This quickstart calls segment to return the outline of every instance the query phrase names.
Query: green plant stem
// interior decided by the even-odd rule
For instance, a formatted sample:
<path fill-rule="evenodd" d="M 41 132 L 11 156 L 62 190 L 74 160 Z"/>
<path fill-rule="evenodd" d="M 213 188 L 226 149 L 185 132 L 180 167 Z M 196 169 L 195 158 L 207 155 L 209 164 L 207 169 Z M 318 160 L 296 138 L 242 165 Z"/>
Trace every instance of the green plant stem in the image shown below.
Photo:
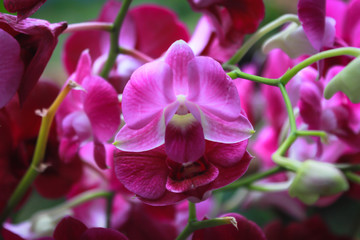
<path fill-rule="evenodd" d="M 62 90 L 57 97 L 48 110 L 45 110 L 44 115 L 42 119 L 38 137 L 37 140 L 34 153 L 31 164 L 10 198 L 0 217 L 1 226 L 22 198 L 30 186 L 38 175 L 40 173 L 44 170 L 44 166 L 42 166 L 42 162 L 44 158 L 49 133 L 52 122 L 56 112 L 58 108 L 64 99 L 72 88 L 76 87 L 76 84 L 74 82 L 70 81 Z"/>
<path fill-rule="evenodd" d="M 136 59 L 146 62 L 150 62 L 154 60 L 154 59 L 141 52 L 134 49 L 129 49 L 121 47 L 119 49 L 119 53 L 120 53 L 134 57 Z"/>
<path fill-rule="evenodd" d="M 297 130 L 296 133 L 298 136 L 317 136 L 322 138 L 326 138 L 327 136 L 326 132 L 322 131 L 310 130 L 303 131 Z"/>
<path fill-rule="evenodd" d="M 110 47 L 108 57 L 106 62 L 100 74 L 102 78 L 107 79 L 111 70 L 111 69 L 114 65 L 117 56 L 119 52 L 119 48 L 118 46 L 120 30 L 123 22 L 132 0 L 123 0 L 121 8 L 113 24 L 110 34 Z"/>
<path fill-rule="evenodd" d="M 344 173 L 347 178 L 351 181 L 355 183 L 360 184 L 360 176 L 354 173 L 349 171 L 345 171 Z"/>
<path fill-rule="evenodd" d="M 111 227 L 111 218 L 113 202 L 115 195 L 113 192 L 108 192 L 109 194 L 103 197 L 106 197 L 107 201 L 106 210 L 106 227 L 109 228 Z"/>
<path fill-rule="evenodd" d="M 262 179 L 280 172 L 284 171 L 285 169 L 280 166 L 276 166 L 266 171 L 253 174 L 247 177 L 242 178 L 218 190 L 219 191 L 225 191 L 232 190 L 236 189 L 240 187 L 247 186 L 258 180 Z"/>
<path fill-rule="evenodd" d="M 239 62 L 252 46 L 265 35 L 275 29 L 288 22 L 294 22 L 298 24 L 300 24 L 299 20 L 297 16 L 298 15 L 290 14 L 286 14 L 282 16 L 266 25 L 261 28 L 246 41 L 242 46 L 233 56 L 230 60 L 225 63 L 224 62 L 224 66 L 229 65 L 233 65 Z"/>
<path fill-rule="evenodd" d="M 188 222 L 190 222 L 197 221 L 196 214 L 196 207 L 195 203 L 193 203 L 189 201 L 188 202 L 188 207 L 189 213 Z"/>
<path fill-rule="evenodd" d="M 177 240 L 184 240 L 192 233 L 197 230 L 205 228 L 209 228 L 223 225 L 230 224 L 235 224 L 236 222 L 236 220 L 232 217 L 225 217 L 221 218 L 217 218 L 206 220 L 201 221 L 197 221 L 189 222 L 185 228 L 176 239 Z"/>
<path fill-rule="evenodd" d="M 99 22 L 84 22 L 86 23 L 81 23 L 69 24 L 67 28 L 63 33 L 70 33 L 79 31 L 94 30 L 111 31 L 112 29 L 112 25 L 111 23 Z"/>
<path fill-rule="evenodd" d="M 295 118 L 292 105 L 290 101 L 290 99 L 288 95 L 285 87 L 283 84 L 279 83 L 279 85 L 278 85 L 282 94 L 286 107 L 288 114 L 289 122 L 290 126 L 290 130 L 291 132 L 295 132 L 296 130 L 296 125 Z"/>
<path fill-rule="evenodd" d="M 343 55 L 348 55 L 356 57 L 360 56 L 360 49 L 352 47 L 346 47 L 342 48 L 339 48 L 321 52 L 311 56 L 298 64 L 289 70 L 280 78 L 280 82 L 284 85 L 285 85 L 300 71 L 306 67 L 320 60 L 332 57 Z"/>
<path fill-rule="evenodd" d="M 279 79 L 274 79 L 266 78 L 258 76 L 245 73 L 239 70 L 235 70 L 228 73 L 226 74 L 229 76 L 233 79 L 240 78 L 242 78 L 250 80 L 255 82 L 262 83 L 268 85 L 274 86 L 278 86 L 279 82 Z"/>

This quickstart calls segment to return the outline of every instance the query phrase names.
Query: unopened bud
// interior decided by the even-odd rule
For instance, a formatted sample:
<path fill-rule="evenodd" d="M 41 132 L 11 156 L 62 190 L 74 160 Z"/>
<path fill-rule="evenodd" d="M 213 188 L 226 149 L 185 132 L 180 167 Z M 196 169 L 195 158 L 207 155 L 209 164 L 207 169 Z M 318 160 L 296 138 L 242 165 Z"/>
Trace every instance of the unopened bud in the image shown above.
<path fill-rule="evenodd" d="M 360 57 L 358 57 L 352 61 L 339 73 L 329 82 L 324 91 L 324 97 L 329 100 L 335 93 L 340 91 L 347 95 L 351 101 L 351 102 L 356 103 L 360 103 L 360 80 L 359 82 L 360 74 Z"/>
<path fill-rule="evenodd" d="M 310 160 L 307 160 L 301 164 L 293 181 L 289 188 L 289 192 L 290 196 L 299 198 L 303 202 L 310 205 L 315 203 L 320 197 L 326 196 L 330 196 L 347 190 L 349 186 L 347 181 L 343 173 L 337 168 L 334 165 L 327 163 Z"/>

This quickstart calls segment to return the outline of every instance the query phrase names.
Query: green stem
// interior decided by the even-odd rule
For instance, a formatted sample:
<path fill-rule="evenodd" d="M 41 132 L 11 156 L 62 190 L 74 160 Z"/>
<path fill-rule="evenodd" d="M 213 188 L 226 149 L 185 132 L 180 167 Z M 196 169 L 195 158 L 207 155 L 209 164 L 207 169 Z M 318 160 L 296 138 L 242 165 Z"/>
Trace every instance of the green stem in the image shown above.
<path fill-rule="evenodd" d="M 298 130 L 297 132 L 296 130 L 296 134 L 299 136 L 317 136 L 322 138 L 326 138 L 327 136 L 326 132 L 322 131 L 310 130 L 302 131 Z"/>
<path fill-rule="evenodd" d="M 248 188 L 249 190 L 265 192 L 275 192 L 284 191 L 288 189 L 290 185 L 290 182 L 288 181 L 286 182 L 279 182 L 275 183 L 259 184 L 249 185 Z"/>
<path fill-rule="evenodd" d="M 119 49 L 119 53 L 120 53 L 134 57 L 134 58 L 144 62 L 150 62 L 154 60 L 154 59 L 141 52 L 134 49 L 129 49 L 121 47 Z"/>
<path fill-rule="evenodd" d="M 71 199 L 64 203 L 52 208 L 43 210 L 34 214 L 31 218 L 32 225 L 35 226 L 39 224 L 39 220 L 41 222 L 43 218 L 47 219 L 51 219 L 51 222 L 58 222 L 56 221 L 62 218 L 69 213 L 69 210 L 86 202 L 99 198 L 105 198 L 108 200 L 112 198 L 114 193 L 105 191 L 92 190 L 81 194 Z"/>
<path fill-rule="evenodd" d="M 32 161 L 30 166 L 12 194 L 5 208 L 0 216 L 0 224 L 2 225 L 12 211 L 17 205 L 38 175 L 40 173 L 44 170 L 42 164 L 44 157 L 47 144 L 48 137 L 51 125 L 56 112 L 58 108 L 71 89 L 77 87 L 76 83 L 70 81 L 63 89 L 59 94 L 48 110 L 45 111 L 42 119 L 38 137 L 36 144 Z"/>
<path fill-rule="evenodd" d="M 285 169 L 279 166 L 276 166 L 266 171 L 253 174 L 247 177 L 242 178 L 233 183 L 226 186 L 218 190 L 219 191 L 224 191 L 237 189 L 244 186 L 247 186 L 258 180 L 262 179 L 280 172 L 284 171 Z"/>
<path fill-rule="evenodd" d="M 233 79 L 240 78 L 242 78 L 250 80 L 255 82 L 262 83 L 268 85 L 274 86 L 278 86 L 279 82 L 279 79 L 274 79 L 266 78 L 258 76 L 245 73 L 239 70 L 235 70 L 228 73 L 226 74 L 229 76 Z"/>
<path fill-rule="evenodd" d="M 197 230 L 205 228 L 209 228 L 219 226 L 228 224 L 232 224 L 234 225 L 236 224 L 236 220 L 232 217 L 225 217 L 221 218 L 217 218 L 206 220 L 201 221 L 189 222 L 185 228 L 176 239 L 177 240 L 184 240 L 193 232 Z"/>
<path fill-rule="evenodd" d="M 99 22 L 84 22 L 86 23 L 81 23 L 69 24 L 67 28 L 63 33 L 70 33 L 79 31 L 94 30 L 111 31 L 112 29 L 112 25 L 111 23 Z"/>
<path fill-rule="evenodd" d="M 292 171 L 296 171 L 300 165 L 301 163 L 295 160 L 289 159 L 291 158 L 283 157 L 283 156 L 290 147 L 295 141 L 297 138 L 297 137 L 296 133 L 290 133 L 290 134 L 280 146 L 276 152 L 272 155 L 272 158 L 276 164 L 277 164 L 288 170 Z"/>
<path fill-rule="evenodd" d="M 291 133 L 296 131 L 296 125 L 295 118 L 291 102 L 284 85 L 280 83 L 278 85 L 282 94 L 286 107 L 288 113 L 290 128 Z"/>
<path fill-rule="evenodd" d="M 300 71 L 306 67 L 320 60 L 332 57 L 343 55 L 348 55 L 356 57 L 360 56 L 360 49 L 352 47 L 345 47 L 343 48 L 339 48 L 321 52 L 311 56 L 298 64 L 286 72 L 280 79 L 281 83 L 285 85 Z"/>
<path fill-rule="evenodd" d="M 115 195 L 114 193 L 110 192 L 109 191 L 109 195 L 105 196 L 107 200 L 106 211 L 106 228 L 111 228 L 111 218 L 113 202 Z"/>
<path fill-rule="evenodd" d="M 252 46 L 265 35 L 275 29 L 288 22 L 295 22 L 298 24 L 300 24 L 299 20 L 297 16 L 298 15 L 290 14 L 286 14 L 273 21 L 259 29 L 256 33 L 251 36 L 234 55 L 230 60 L 223 64 L 226 66 L 227 65 L 233 65 L 239 62 Z"/>
<path fill-rule="evenodd" d="M 106 62 L 100 74 L 102 78 L 107 79 L 111 70 L 111 69 L 114 65 L 117 56 L 119 52 L 119 48 L 118 46 L 120 30 L 123 22 L 132 0 L 123 0 L 121 8 L 113 24 L 110 35 L 110 47 L 108 57 Z"/>
<path fill-rule="evenodd" d="M 335 166 L 339 169 L 343 171 L 360 171 L 360 164 L 335 164 Z"/>
<path fill-rule="evenodd" d="M 192 222 L 197 221 L 196 214 L 196 207 L 195 203 L 193 203 L 189 201 L 188 202 L 188 207 L 189 213 L 188 222 Z"/>
<path fill-rule="evenodd" d="M 352 172 L 348 171 L 347 171 L 343 173 L 345 174 L 345 176 L 351 181 L 355 183 L 360 184 L 360 176 Z"/>

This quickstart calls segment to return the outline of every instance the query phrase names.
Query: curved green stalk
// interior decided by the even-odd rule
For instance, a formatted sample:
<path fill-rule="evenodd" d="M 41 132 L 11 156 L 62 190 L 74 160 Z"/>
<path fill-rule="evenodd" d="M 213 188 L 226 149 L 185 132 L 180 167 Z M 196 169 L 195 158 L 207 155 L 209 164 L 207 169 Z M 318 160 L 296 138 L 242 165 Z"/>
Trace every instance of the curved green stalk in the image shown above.
<path fill-rule="evenodd" d="M 225 63 L 224 62 L 224 66 L 229 65 L 233 65 L 239 62 L 252 46 L 265 35 L 275 29 L 288 22 L 294 22 L 298 24 L 300 24 L 299 20 L 297 16 L 298 15 L 290 14 L 286 14 L 282 16 L 266 25 L 261 28 L 246 41 L 238 51 L 234 54 L 232 58 Z"/>
<path fill-rule="evenodd" d="M 0 224 L 2 225 L 12 211 L 17 205 L 20 201 L 35 179 L 45 168 L 42 164 L 44 157 L 47 144 L 48 137 L 53 119 L 58 108 L 71 89 L 77 87 L 77 84 L 71 81 L 62 89 L 62 90 L 57 97 L 48 110 L 46 110 L 41 114 L 43 114 L 40 128 L 38 138 L 36 144 L 34 153 L 30 167 L 28 169 L 8 201 L 6 206 L 0 216 Z"/>
<path fill-rule="evenodd" d="M 321 52 L 311 56 L 303 61 L 296 65 L 285 73 L 280 79 L 280 82 L 284 85 L 285 85 L 300 71 L 306 67 L 320 60 L 332 57 L 344 55 L 348 55 L 356 57 L 360 56 L 360 49 L 353 47 L 345 47 L 343 48 L 339 48 Z"/>
<path fill-rule="evenodd" d="M 123 0 L 121 8 L 113 24 L 110 35 L 110 45 L 108 57 L 106 62 L 100 74 L 102 78 L 107 79 L 111 70 L 111 69 L 114 65 L 116 58 L 119 53 L 119 46 L 118 48 L 119 36 L 121 27 L 132 0 Z"/>

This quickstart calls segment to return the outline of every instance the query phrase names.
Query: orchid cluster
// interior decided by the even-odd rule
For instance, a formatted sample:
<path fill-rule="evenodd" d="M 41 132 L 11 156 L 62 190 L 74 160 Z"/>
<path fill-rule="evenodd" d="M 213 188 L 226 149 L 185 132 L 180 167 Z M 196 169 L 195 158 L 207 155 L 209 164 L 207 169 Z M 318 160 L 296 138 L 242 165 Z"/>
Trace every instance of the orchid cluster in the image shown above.
<path fill-rule="evenodd" d="M 271 20 L 264 19 L 269 2 L 258 0 L 188 0 L 185 4 L 200 15 L 194 31 L 190 32 L 174 11 L 154 3 L 132 6 L 132 0 L 108 0 L 92 21 L 70 24 L 65 22 L 53 23 L 30 16 L 47 5 L 46 0 L 4 0 L 3 5 L 7 13 L 0 13 L 0 239 L 8 240 L 29 239 L 81 240 L 104 239 L 134 240 L 233 239 L 359 239 L 360 181 L 360 42 L 360 0 L 297 0 L 297 14 L 287 13 Z M 56 47 L 61 47 L 63 68 L 68 77 L 60 87 L 54 80 L 44 78 L 43 73 Z M 58 46 L 58 38 L 63 35 L 65 40 Z"/>

